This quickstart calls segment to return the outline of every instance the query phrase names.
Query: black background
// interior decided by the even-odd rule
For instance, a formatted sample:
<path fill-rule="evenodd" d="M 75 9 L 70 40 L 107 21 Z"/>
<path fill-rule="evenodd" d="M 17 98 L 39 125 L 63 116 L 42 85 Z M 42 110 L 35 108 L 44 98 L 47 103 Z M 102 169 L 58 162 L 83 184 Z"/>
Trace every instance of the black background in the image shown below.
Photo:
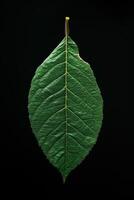
<path fill-rule="evenodd" d="M 13 185 L 18 186 L 22 189 L 27 185 L 32 186 L 38 185 L 43 186 L 43 192 L 45 196 L 51 188 L 51 194 L 55 194 L 54 189 L 67 196 L 72 192 L 82 193 L 84 198 L 85 193 L 88 192 L 89 196 L 93 195 L 106 196 L 117 196 L 121 197 L 133 195 L 134 182 L 133 171 L 134 163 L 133 165 L 134 158 L 133 153 L 134 139 L 132 130 L 128 127 L 128 108 L 129 102 L 128 93 L 129 71 L 128 60 L 129 38 L 130 34 L 129 29 L 133 22 L 131 6 L 127 3 L 105 3 L 101 1 L 101 3 L 90 3 L 78 2 L 74 4 L 70 2 L 57 3 L 49 2 L 24 3 L 20 1 L 14 3 L 5 1 L 1 7 L 2 19 L 1 56 L 2 54 L 1 81 L 1 117 L 1 128 L 0 145 L 2 154 L 0 158 L 1 177 L 2 185 L 7 187 Z M 28 118 L 27 103 L 27 98 L 31 80 L 36 69 L 64 37 L 64 16 L 70 16 L 70 35 L 74 41 L 78 44 L 81 57 L 91 64 L 104 100 L 104 119 L 102 128 L 97 143 L 88 157 L 69 176 L 65 185 L 62 184 L 62 179 L 58 171 L 52 166 L 49 163 L 38 146 L 37 142 L 32 132 Z"/>

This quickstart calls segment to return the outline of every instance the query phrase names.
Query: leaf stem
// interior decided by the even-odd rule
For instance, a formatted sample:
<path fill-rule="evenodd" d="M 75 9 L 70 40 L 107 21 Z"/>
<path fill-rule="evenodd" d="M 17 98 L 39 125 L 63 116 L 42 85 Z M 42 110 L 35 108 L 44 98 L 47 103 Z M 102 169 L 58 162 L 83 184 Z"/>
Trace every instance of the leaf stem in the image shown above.
<path fill-rule="evenodd" d="M 65 17 L 65 36 L 67 37 L 69 34 L 69 23 L 68 22 L 70 18 L 69 17 Z"/>

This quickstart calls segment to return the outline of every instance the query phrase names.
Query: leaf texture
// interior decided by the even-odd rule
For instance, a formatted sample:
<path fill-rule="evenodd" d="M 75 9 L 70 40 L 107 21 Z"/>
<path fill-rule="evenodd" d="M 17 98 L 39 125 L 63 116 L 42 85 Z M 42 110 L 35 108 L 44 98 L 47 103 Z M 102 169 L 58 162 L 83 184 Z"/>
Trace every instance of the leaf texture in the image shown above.
<path fill-rule="evenodd" d="M 67 35 L 48 57 L 37 69 L 32 81 L 29 93 L 28 103 L 29 116 L 33 132 L 35 135 L 40 146 L 50 162 L 60 171 L 65 180 L 68 175 L 85 157 L 89 153 L 96 141 L 101 127 L 103 115 L 103 103 L 99 88 L 98 86 L 92 70 L 89 64 L 81 59 L 79 55 L 78 48 L 74 41 Z"/>

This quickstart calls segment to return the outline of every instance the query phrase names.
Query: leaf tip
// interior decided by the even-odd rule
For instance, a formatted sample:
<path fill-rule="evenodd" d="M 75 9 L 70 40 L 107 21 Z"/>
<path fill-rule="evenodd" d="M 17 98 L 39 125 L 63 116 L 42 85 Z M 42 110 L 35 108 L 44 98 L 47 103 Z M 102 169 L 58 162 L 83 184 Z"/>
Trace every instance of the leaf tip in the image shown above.
<path fill-rule="evenodd" d="M 67 176 L 63 176 L 63 184 L 65 184 Z"/>

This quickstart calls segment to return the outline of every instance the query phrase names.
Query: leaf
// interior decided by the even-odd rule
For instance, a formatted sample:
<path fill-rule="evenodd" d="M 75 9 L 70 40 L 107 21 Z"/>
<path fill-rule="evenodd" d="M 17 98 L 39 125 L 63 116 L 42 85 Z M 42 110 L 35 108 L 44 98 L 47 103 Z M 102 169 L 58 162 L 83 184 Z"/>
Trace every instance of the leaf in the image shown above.
<path fill-rule="evenodd" d="M 102 98 L 92 70 L 89 64 L 80 58 L 77 45 L 75 43 L 68 34 L 68 18 L 66 18 L 66 36 L 48 57 L 37 69 L 32 81 L 28 100 L 29 102 L 28 107 L 30 120 L 32 129 L 40 146 L 50 162 L 60 171 L 64 179 L 65 180 L 68 175 L 85 157 L 89 153 L 96 142 L 101 127 L 103 114 L 102 115 L 103 103 Z"/>

